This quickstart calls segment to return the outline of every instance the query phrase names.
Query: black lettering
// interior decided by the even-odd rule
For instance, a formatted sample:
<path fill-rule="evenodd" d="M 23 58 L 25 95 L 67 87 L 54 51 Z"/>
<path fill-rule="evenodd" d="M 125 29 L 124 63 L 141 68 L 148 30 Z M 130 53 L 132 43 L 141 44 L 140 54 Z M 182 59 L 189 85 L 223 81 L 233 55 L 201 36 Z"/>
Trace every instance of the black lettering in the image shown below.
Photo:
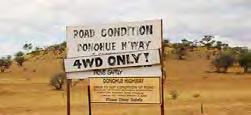
<path fill-rule="evenodd" d="M 92 67 L 94 62 L 94 58 L 90 58 L 92 59 L 82 59 L 82 62 L 84 66 L 84 68 L 85 68 L 89 67 L 87 66 Z"/>
<path fill-rule="evenodd" d="M 75 60 L 73 66 L 77 66 L 78 69 L 80 69 L 82 64 L 81 65 L 80 60 Z"/>
<path fill-rule="evenodd" d="M 141 49 L 144 50 L 144 45 L 143 41 L 140 41 L 139 44 L 139 48 L 137 49 Z"/>
<path fill-rule="evenodd" d="M 134 37 L 135 33 L 135 27 L 131 27 L 132 31 L 132 34 Z"/>
<path fill-rule="evenodd" d="M 79 32 L 79 37 L 82 38 L 84 37 L 84 32 L 85 31 L 81 30 Z"/>
<path fill-rule="evenodd" d="M 153 34 L 153 26 L 151 25 L 147 25 L 146 28 L 146 35 Z"/>
<path fill-rule="evenodd" d="M 112 45 L 112 50 L 115 50 L 115 42 L 113 42 Z"/>
<path fill-rule="evenodd" d="M 83 51 L 87 51 L 88 49 L 87 44 L 83 44 Z"/>
<path fill-rule="evenodd" d="M 84 35 L 84 37 L 90 37 L 89 32 L 88 30 L 85 30 Z"/>
<path fill-rule="evenodd" d="M 114 36 L 120 36 L 120 28 L 114 28 Z"/>
<path fill-rule="evenodd" d="M 77 47 L 78 49 L 77 50 L 78 52 L 82 50 L 79 49 L 83 49 L 83 45 L 81 44 L 76 45 L 79 47 Z"/>
<path fill-rule="evenodd" d="M 100 57 L 96 57 L 98 58 L 95 58 L 95 63 L 96 67 L 98 67 L 102 66 L 103 62 L 101 58 Z"/>
<path fill-rule="evenodd" d="M 144 35 L 145 33 L 145 26 L 141 26 L 139 29 L 139 31 L 140 35 Z"/>
<path fill-rule="evenodd" d="M 103 37 L 107 37 L 107 36 L 111 37 L 122 36 L 133 36 L 144 35 L 148 35 L 153 34 L 153 25 L 142 25 L 140 26 L 128 26 L 124 27 L 110 28 L 102 29 L 101 32 L 101 36 Z"/>
<path fill-rule="evenodd" d="M 131 42 L 131 45 L 132 49 L 138 49 L 135 47 L 138 47 L 138 42 Z"/>
<path fill-rule="evenodd" d="M 99 44 L 95 44 L 94 46 L 94 50 L 97 51 L 99 50 Z"/>
<path fill-rule="evenodd" d="M 106 29 L 102 29 L 101 31 L 101 35 L 102 37 L 106 37 L 107 34 L 105 33 Z"/>
<path fill-rule="evenodd" d="M 127 49 L 127 42 L 121 42 L 121 46 L 122 48 L 120 49 L 125 50 Z"/>
<path fill-rule="evenodd" d="M 78 31 L 77 30 L 73 30 L 74 36 L 75 39 L 78 35 Z"/>
<path fill-rule="evenodd" d="M 107 44 L 106 46 L 106 50 L 109 51 L 111 50 L 111 44 Z"/>
<path fill-rule="evenodd" d="M 138 55 L 132 54 L 133 58 L 135 59 L 135 63 L 138 63 L 140 55 L 142 54 L 140 52 Z"/>
<path fill-rule="evenodd" d="M 94 29 L 84 30 L 80 29 L 82 30 L 73 30 L 74 38 L 78 37 L 83 38 L 87 38 L 94 37 L 95 36 L 95 32 Z"/>
<path fill-rule="evenodd" d="M 133 64 L 134 62 L 130 60 L 130 55 L 126 55 L 127 60 L 127 64 Z"/>
<path fill-rule="evenodd" d="M 117 65 L 123 65 L 127 64 L 126 63 L 125 59 L 126 61 L 125 56 L 125 55 L 117 55 Z M 121 64 L 121 63 L 122 63 L 123 64 Z"/>
<path fill-rule="evenodd" d="M 108 34 L 111 38 L 113 35 L 113 30 L 114 29 L 110 28 L 108 30 Z"/>
<path fill-rule="evenodd" d="M 94 29 L 91 29 L 90 32 L 90 37 L 94 37 L 95 36 L 95 32 Z"/>
<path fill-rule="evenodd" d="M 123 27 L 121 27 L 121 36 L 123 36 L 127 34 L 127 28 Z"/>
<path fill-rule="evenodd" d="M 110 66 L 114 66 L 116 63 L 116 58 L 114 56 L 110 56 L 109 58 L 108 56 L 108 63 Z"/>
<path fill-rule="evenodd" d="M 146 60 L 146 62 L 150 61 L 148 59 L 149 53 L 144 53 Z"/>
<path fill-rule="evenodd" d="M 151 42 L 152 41 L 149 41 L 145 43 L 146 45 L 146 49 L 148 49 Z"/>

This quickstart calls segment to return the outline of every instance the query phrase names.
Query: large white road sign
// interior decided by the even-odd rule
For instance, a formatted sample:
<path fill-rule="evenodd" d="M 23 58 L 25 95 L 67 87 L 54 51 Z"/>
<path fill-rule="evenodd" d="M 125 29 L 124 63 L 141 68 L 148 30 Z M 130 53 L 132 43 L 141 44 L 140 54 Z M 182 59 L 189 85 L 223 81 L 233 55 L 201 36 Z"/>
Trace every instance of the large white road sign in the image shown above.
<path fill-rule="evenodd" d="M 161 20 L 148 20 L 150 21 L 134 22 L 127 22 L 111 24 L 104 25 L 76 26 L 67 26 L 67 47 L 68 49 L 67 58 L 96 55 L 103 54 L 112 53 L 125 52 L 145 50 L 156 49 L 161 49 Z"/>

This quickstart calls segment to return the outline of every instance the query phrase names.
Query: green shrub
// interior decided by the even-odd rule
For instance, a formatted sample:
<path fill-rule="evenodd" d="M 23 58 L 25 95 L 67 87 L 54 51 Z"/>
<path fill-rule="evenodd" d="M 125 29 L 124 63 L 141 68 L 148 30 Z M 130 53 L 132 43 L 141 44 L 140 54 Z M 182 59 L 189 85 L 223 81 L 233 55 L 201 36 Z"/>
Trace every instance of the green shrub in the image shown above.
<path fill-rule="evenodd" d="M 16 63 L 17 61 L 18 66 L 22 66 L 25 61 L 24 54 L 24 53 L 20 51 L 21 52 L 16 53 L 15 58 Z"/>
<path fill-rule="evenodd" d="M 251 67 L 251 52 L 247 52 L 249 53 L 245 53 L 240 56 L 239 61 L 240 66 L 244 68 L 244 72 L 247 73 L 248 72 L 248 68 Z"/>
<path fill-rule="evenodd" d="M 7 69 L 9 69 L 9 67 L 10 67 L 12 63 L 11 58 L 10 56 L 7 56 L 7 58 L 4 57 L 0 59 L 0 71 L 3 72 Z"/>
<path fill-rule="evenodd" d="M 184 60 L 187 52 L 186 51 L 186 46 L 183 45 L 185 44 L 177 43 L 172 46 L 175 48 L 175 52 L 174 52 L 176 55 L 178 60 Z"/>
<path fill-rule="evenodd" d="M 226 72 L 228 69 L 230 67 L 234 64 L 236 60 L 235 57 L 229 54 L 221 54 L 215 58 L 212 62 L 212 63 L 216 69 L 217 72 L 220 73 L 226 73 Z"/>
<path fill-rule="evenodd" d="M 50 83 L 51 86 L 55 87 L 56 90 L 61 90 L 62 89 L 64 84 L 65 84 L 66 78 L 66 74 L 64 73 L 58 73 L 56 74 L 51 78 Z"/>

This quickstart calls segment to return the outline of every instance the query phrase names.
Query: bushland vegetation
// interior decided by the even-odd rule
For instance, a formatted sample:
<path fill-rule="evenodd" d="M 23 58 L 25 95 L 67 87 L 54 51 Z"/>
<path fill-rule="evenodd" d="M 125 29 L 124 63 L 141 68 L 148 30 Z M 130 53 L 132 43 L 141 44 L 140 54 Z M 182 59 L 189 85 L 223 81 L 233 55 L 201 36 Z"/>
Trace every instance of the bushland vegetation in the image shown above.
<path fill-rule="evenodd" d="M 214 36 L 210 35 L 204 35 L 200 40 L 196 40 L 190 41 L 189 40 L 185 38 L 180 41 L 181 42 L 176 43 L 172 43 L 168 40 L 164 42 L 166 48 L 167 47 L 172 48 L 172 54 L 174 54 L 177 60 L 184 60 L 188 59 L 189 55 L 188 57 L 189 52 L 191 52 L 203 50 L 205 58 L 210 61 L 211 61 L 212 66 L 215 68 L 215 72 L 222 73 L 226 73 L 230 67 L 234 65 L 238 65 L 240 67 L 244 69 L 243 73 L 248 73 L 251 67 L 251 53 L 247 47 L 232 47 L 228 44 L 221 41 L 217 41 Z"/>
<path fill-rule="evenodd" d="M 8 68 L 10 67 L 12 63 L 11 56 L 10 55 L 6 57 L 2 57 L 0 60 L 0 72 L 5 72 L 6 69 L 10 69 Z"/>

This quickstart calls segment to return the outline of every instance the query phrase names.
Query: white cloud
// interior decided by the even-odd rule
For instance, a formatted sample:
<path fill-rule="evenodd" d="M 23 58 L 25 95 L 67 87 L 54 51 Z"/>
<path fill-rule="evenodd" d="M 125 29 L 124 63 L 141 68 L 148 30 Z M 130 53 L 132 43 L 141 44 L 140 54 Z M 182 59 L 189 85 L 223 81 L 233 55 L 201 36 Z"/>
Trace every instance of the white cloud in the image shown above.
<path fill-rule="evenodd" d="M 205 34 L 212 34 L 221 36 L 219 39 L 236 42 L 241 45 L 245 45 L 251 47 L 250 42 L 251 18 L 251 2 L 247 0 L 212 0 L 208 1 L 196 0 L 130 0 L 27 0 L 23 1 L 17 0 L 10 0 L 6 1 L 0 1 L 0 55 L 6 55 L 14 52 L 20 49 L 25 42 L 31 42 L 35 44 L 42 45 L 55 43 L 63 41 L 65 38 L 64 30 L 66 25 L 81 25 L 91 23 L 107 23 L 121 21 L 126 21 L 143 20 L 161 18 L 164 20 L 164 37 L 176 41 L 185 37 L 198 38 Z"/>

